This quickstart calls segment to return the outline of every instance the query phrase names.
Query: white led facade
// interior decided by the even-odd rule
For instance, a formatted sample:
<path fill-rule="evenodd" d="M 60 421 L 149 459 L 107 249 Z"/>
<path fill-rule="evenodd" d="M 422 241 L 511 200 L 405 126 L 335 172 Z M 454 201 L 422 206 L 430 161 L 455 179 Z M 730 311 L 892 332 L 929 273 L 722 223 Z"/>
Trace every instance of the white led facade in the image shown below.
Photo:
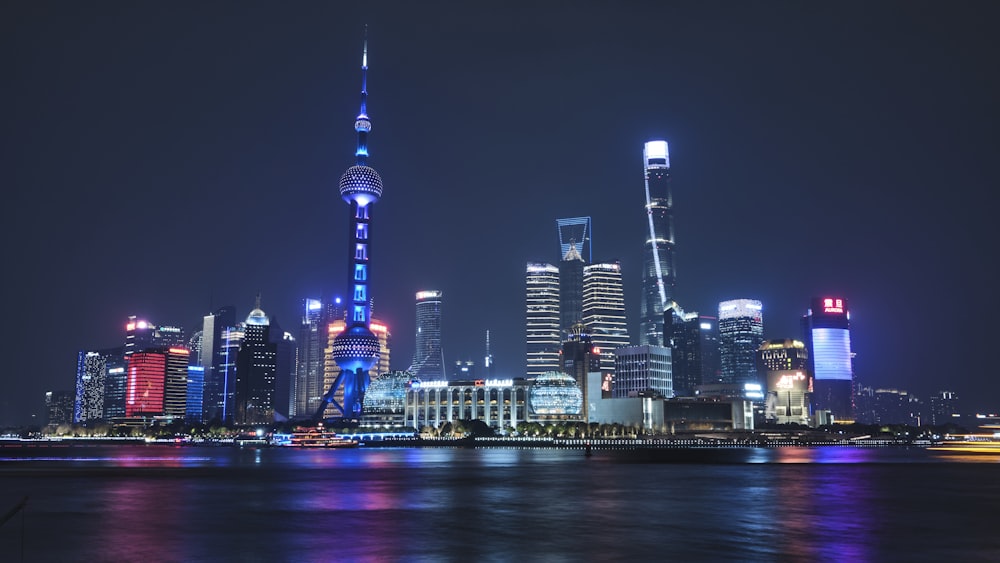
<path fill-rule="evenodd" d="M 815 380 L 839 380 L 850 381 L 854 378 L 852 374 L 850 336 L 848 329 L 826 328 L 813 328 L 812 333 L 812 353 L 814 360 Z"/>

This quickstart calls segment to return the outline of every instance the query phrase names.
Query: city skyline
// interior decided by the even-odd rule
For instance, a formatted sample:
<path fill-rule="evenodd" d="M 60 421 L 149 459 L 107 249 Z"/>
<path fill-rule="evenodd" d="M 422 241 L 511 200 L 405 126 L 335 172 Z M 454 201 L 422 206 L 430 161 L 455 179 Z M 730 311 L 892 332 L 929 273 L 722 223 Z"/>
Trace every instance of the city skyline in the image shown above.
<path fill-rule="evenodd" d="M 997 8 L 970 4 L 942 11 L 928 4 L 890 3 L 853 9 L 785 4 L 717 9 L 692 5 L 520 5 L 494 10 L 460 4 L 282 7 L 253 4 L 200 7 L 198 16 L 154 4 L 101 7 L 108 17 L 92 18 L 93 7 L 65 3 L 59 11 L 26 4 L 4 7 L 11 30 L 4 38 L 11 74 L 3 166 L 14 198 L 3 239 L 12 272 L 12 312 L 3 340 L 15 351 L 0 404 L 0 423 L 21 423 L 48 390 L 71 390 L 79 350 L 121 346 L 128 315 L 189 329 L 213 310 L 232 304 L 243 318 L 260 292 L 270 318 L 295 328 L 303 298 L 342 295 L 347 224 L 336 185 L 353 144 L 344 115 L 356 106 L 361 27 L 370 26 L 378 169 L 393 189 L 378 206 L 374 315 L 390 325 L 400 362 L 414 351 L 412 293 L 431 286 L 449 295 L 443 330 L 445 361 L 482 358 L 487 329 L 498 376 L 520 375 L 524 355 L 524 263 L 557 261 L 551 223 L 559 217 L 592 216 L 595 259 L 621 261 L 630 336 L 637 342 L 640 276 L 646 217 L 642 215 L 641 148 L 650 139 L 669 142 L 676 239 L 676 301 L 687 310 L 710 315 L 719 301 L 747 296 L 763 302 L 767 339 L 800 338 L 800 319 L 815 296 L 840 295 L 852 303 L 851 339 L 858 382 L 925 395 L 943 389 L 955 390 L 970 409 L 986 409 L 1000 402 L 1000 383 L 982 373 L 942 373 L 935 349 L 988 347 L 986 260 L 997 239 L 985 199 L 997 182 L 991 162 L 999 78 L 985 71 L 998 42 L 986 24 Z M 955 327 L 932 346 L 922 345 L 927 309 L 935 309 L 935 326 Z M 75 330 L 51 335 L 53 327 L 71 320 Z"/>

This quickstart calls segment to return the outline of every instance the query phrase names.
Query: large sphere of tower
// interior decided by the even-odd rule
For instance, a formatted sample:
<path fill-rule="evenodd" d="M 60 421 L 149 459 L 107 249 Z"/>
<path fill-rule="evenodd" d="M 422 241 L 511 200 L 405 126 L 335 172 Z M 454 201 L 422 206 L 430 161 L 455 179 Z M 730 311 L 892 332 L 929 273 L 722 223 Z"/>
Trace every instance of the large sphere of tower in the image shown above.
<path fill-rule="evenodd" d="M 378 363 L 380 356 L 380 346 L 378 338 L 366 326 L 355 326 L 335 336 L 332 347 L 332 356 L 337 365 L 343 370 L 354 372 L 359 368 L 366 372 Z"/>
<path fill-rule="evenodd" d="M 382 194 L 383 187 L 381 178 L 373 168 L 363 165 L 356 165 L 349 168 L 340 179 L 339 186 L 341 196 L 347 203 L 356 202 L 362 207 L 379 200 Z"/>

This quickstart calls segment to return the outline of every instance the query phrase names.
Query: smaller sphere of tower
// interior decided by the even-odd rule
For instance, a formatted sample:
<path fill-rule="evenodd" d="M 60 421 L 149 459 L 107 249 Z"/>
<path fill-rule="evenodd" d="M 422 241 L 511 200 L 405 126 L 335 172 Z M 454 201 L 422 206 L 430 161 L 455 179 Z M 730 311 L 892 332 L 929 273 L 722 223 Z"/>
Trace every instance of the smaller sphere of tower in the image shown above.
<path fill-rule="evenodd" d="M 382 194 L 383 185 L 379 175 L 373 168 L 362 165 L 356 165 L 349 168 L 340 179 L 339 186 L 341 196 L 347 203 L 356 202 L 362 206 L 378 201 Z"/>

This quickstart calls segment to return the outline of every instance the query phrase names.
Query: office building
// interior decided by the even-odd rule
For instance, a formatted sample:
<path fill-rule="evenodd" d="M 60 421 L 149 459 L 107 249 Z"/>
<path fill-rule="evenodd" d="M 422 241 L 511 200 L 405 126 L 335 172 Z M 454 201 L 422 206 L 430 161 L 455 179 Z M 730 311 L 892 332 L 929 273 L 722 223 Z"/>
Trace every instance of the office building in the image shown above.
<path fill-rule="evenodd" d="M 603 395 L 594 389 L 595 397 L 590 396 L 591 390 L 588 385 L 590 374 L 596 373 L 600 377 L 608 376 L 609 384 L 607 396 L 610 397 L 610 382 L 613 378 L 613 373 L 602 374 L 600 365 L 601 359 L 600 351 L 594 344 L 584 324 L 580 322 L 573 327 L 569 336 L 563 343 L 561 356 L 562 366 L 562 372 L 571 376 L 581 389 L 583 394 L 582 415 L 582 420 L 589 421 L 589 407 L 592 402 Z"/>
<path fill-rule="evenodd" d="M 237 424 L 256 424 L 274 422 L 274 400 L 276 385 L 277 359 L 277 345 L 272 342 L 270 320 L 260 306 L 259 294 L 255 306 L 248 316 L 244 324 L 244 335 L 238 350 L 235 384 L 235 404 L 234 419 Z"/>
<path fill-rule="evenodd" d="M 559 278 L 560 320 L 561 339 L 565 340 L 570 334 L 573 326 L 582 321 L 583 297 L 583 267 L 592 262 L 591 231 L 591 217 L 576 217 L 572 218 L 556 219 L 560 246 Z"/>
<path fill-rule="evenodd" d="M 189 373 L 189 367 L 191 351 L 184 347 L 176 346 L 165 349 L 165 373 L 163 414 L 174 419 L 182 420 L 187 416 L 187 385 Z"/>
<path fill-rule="evenodd" d="M 150 417 L 164 415 L 164 398 L 166 375 L 166 353 L 161 351 L 134 352 L 127 357 L 127 371 L 125 413 L 125 417 Z"/>
<path fill-rule="evenodd" d="M 615 349 L 630 345 L 627 327 L 622 275 L 620 264 L 616 262 L 591 264 L 584 267 L 584 285 L 582 321 L 601 355 L 601 372 L 612 372 L 615 368 Z"/>
<path fill-rule="evenodd" d="M 558 265 L 559 290 L 560 339 L 564 340 L 569 336 L 574 326 L 582 321 L 583 315 L 583 299 L 584 271 L 585 263 L 575 245 L 570 245 L 569 250 L 562 258 Z"/>
<path fill-rule="evenodd" d="M 745 299 L 722 301 L 719 305 L 718 325 L 720 349 L 721 382 L 727 384 L 760 383 L 757 365 L 757 352 L 763 342 L 762 304 L 759 300 Z"/>
<path fill-rule="evenodd" d="M 758 357 L 766 386 L 765 407 L 764 412 L 765 420 L 779 424 L 790 424 L 810 425 L 812 421 L 812 414 L 810 406 L 812 389 L 812 380 L 808 370 L 808 354 L 804 343 L 798 340 L 786 339 L 766 341 L 758 350 Z"/>
<path fill-rule="evenodd" d="M 696 387 L 704 383 L 719 382 L 719 343 L 717 318 L 711 316 L 700 315 L 696 312 L 684 312 L 676 303 L 671 302 L 664 313 L 664 340 L 671 349 L 674 395 L 692 397 Z"/>
<path fill-rule="evenodd" d="M 360 110 L 355 121 L 355 130 L 357 134 L 356 163 L 343 174 L 339 183 L 340 196 L 350 206 L 350 220 L 348 285 L 351 289 L 346 319 L 346 329 L 335 337 L 331 352 L 332 358 L 340 371 L 318 407 L 315 418 L 322 419 L 327 406 L 332 404 L 341 419 L 361 419 L 364 395 L 370 382 L 369 372 L 379 361 L 381 348 L 378 337 L 370 329 L 372 296 L 368 293 L 372 275 L 371 266 L 372 207 L 383 195 L 383 182 L 377 171 L 367 165 L 368 155 L 367 139 L 372 125 L 367 112 L 367 36 L 364 41 L 362 60 L 362 81 Z M 339 401 L 334 399 L 338 394 L 343 398 Z"/>
<path fill-rule="evenodd" d="M 445 364 L 442 346 L 442 292 L 434 289 L 416 292 L 416 312 L 415 355 L 409 370 L 417 379 L 436 380 L 446 379 Z"/>
<path fill-rule="evenodd" d="M 191 422 L 201 422 L 203 418 L 204 376 L 204 367 L 200 365 L 188 365 L 187 392 L 185 408 L 185 419 Z"/>
<path fill-rule="evenodd" d="M 957 424 L 960 419 L 959 401 L 957 393 L 950 391 L 939 391 L 931 396 L 929 401 L 930 419 L 930 424 L 937 426 L 948 424 Z"/>
<path fill-rule="evenodd" d="M 203 318 L 200 361 L 197 365 L 204 367 L 204 389 L 202 405 L 204 421 L 223 420 L 226 403 L 227 380 L 225 371 L 228 349 L 223 346 L 224 341 L 223 337 L 226 332 L 237 327 L 235 306 L 224 306 Z"/>
<path fill-rule="evenodd" d="M 670 398 L 674 396 L 672 377 L 672 367 L 671 350 L 665 346 L 638 346 L 620 347 L 615 350 L 614 378 L 612 397 L 617 398 L 651 396 L 663 398 Z"/>
<path fill-rule="evenodd" d="M 530 377 L 537 377 L 543 373 L 560 370 L 559 353 L 561 344 L 560 333 L 559 286 L 559 269 L 548 263 L 528 263 L 526 271 L 526 333 L 527 351 L 526 374 Z"/>
<path fill-rule="evenodd" d="M 323 396 L 328 387 L 324 383 L 325 350 L 329 343 L 329 324 L 336 320 L 344 321 L 342 313 L 337 317 L 339 298 L 333 303 L 324 303 L 321 299 L 307 298 L 302 302 L 303 308 L 298 340 L 298 359 L 294 381 L 291 392 L 292 397 L 289 409 L 289 418 L 307 418 L 313 415 L 319 407 Z"/>
<path fill-rule="evenodd" d="M 217 416 L 224 422 L 229 423 L 233 422 L 235 411 L 236 380 L 238 353 L 245 335 L 245 324 L 241 322 L 236 326 L 223 328 L 217 352 L 218 360 L 216 375 L 219 385 L 219 396 L 221 403 Z"/>
<path fill-rule="evenodd" d="M 104 414 L 104 395 L 107 372 L 107 357 L 97 351 L 80 351 L 78 355 L 73 422 L 78 423 L 101 420 Z"/>
<path fill-rule="evenodd" d="M 126 381 L 127 377 L 126 371 L 127 363 L 124 353 L 124 346 L 98 351 L 105 358 L 105 380 L 103 400 L 103 419 L 107 421 L 125 416 Z"/>
<path fill-rule="evenodd" d="M 46 426 L 51 431 L 60 425 L 67 425 L 73 422 L 74 411 L 75 391 L 58 390 L 56 391 L 49 391 L 45 393 L 46 419 Z"/>
<path fill-rule="evenodd" d="M 645 243 L 641 287 L 639 345 L 663 345 L 663 312 L 669 302 L 674 300 L 675 277 L 674 264 L 674 234 L 669 155 L 667 141 L 655 140 L 645 143 L 643 155 L 645 190 L 645 210 L 648 232 Z"/>
<path fill-rule="evenodd" d="M 125 328 L 126 333 L 125 352 L 126 357 L 136 352 L 140 352 L 152 349 L 164 349 L 172 347 L 186 347 L 188 344 L 182 328 L 164 325 L 160 326 L 146 320 L 140 319 L 136 316 L 129 316 Z"/>
<path fill-rule="evenodd" d="M 810 370 L 814 379 L 813 407 L 817 411 L 829 411 L 837 422 L 854 421 L 854 407 L 853 400 L 854 382 L 853 355 L 850 342 L 849 313 L 846 299 L 835 297 L 813 298 L 809 311 L 803 318 L 804 337 L 805 344 L 810 353 Z"/>

